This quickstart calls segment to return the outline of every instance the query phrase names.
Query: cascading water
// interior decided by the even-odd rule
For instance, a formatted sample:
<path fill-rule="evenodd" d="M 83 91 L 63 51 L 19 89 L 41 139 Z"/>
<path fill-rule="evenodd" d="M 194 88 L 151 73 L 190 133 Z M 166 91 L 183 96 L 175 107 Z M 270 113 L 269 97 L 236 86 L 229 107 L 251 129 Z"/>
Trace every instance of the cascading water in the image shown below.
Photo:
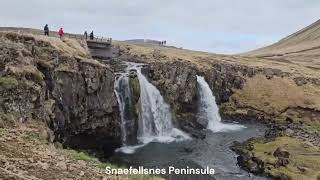
<path fill-rule="evenodd" d="M 137 72 L 140 85 L 141 94 L 140 95 L 140 103 L 139 124 L 138 139 L 144 143 L 147 143 L 151 141 L 165 142 L 169 142 L 173 141 L 182 140 L 189 138 L 186 134 L 179 130 L 175 128 L 172 123 L 172 116 L 169 105 L 165 103 L 165 102 L 158 89 L 147 80 L 145 76 L 141 73 L 141 69 L 137 67 Z"/>
<path fill-rule="evenodd" d="M 186 134 L 172 125 L 172 115 L 170 111 L 170 106 L 165 102 L 158 89 L 150 83 L 142 73 L 139 64 L 128 63 L 127 73 L 123 73 L 116 81 L 115 90 L 118 99 L 121 118 L 121 124 L 123 147 L 117 150 L 126 153 L 134 153 L 136 149 L 141 147 L 153 141 L 157 142 L 168 143 L 174 141 L 179 141 L 191 138 Z M 139 118 L 138 123 L 134 123 L 136 122 L 132 114 L 132 96 L 129 83 L 128 71 L 129 72 L 133 70 L 136 71 L 139 80 L 140 88 L 140 97 Z M 135 138 L 140 142 L 132 143 L 134 142 L 133 135 L 135 134 Z M 139 125 L 136 128 L 135 124 Z M 138 131 L 135 133 L 134 129 Z"/>
<path fill-rule="evenodd" d="M 198 90 L 200 98 L 200 116 L 205 116 L 202 118 L 205 118 L 208 122 L 207 129 L 211 130 L 213 132 L 220 132 L 225 131 L 238 130 L 244 128 L 245 128 L 245 126 L 233 124 L 226 124 L 221 122 L 221 118 L 219 113 L 219 109 L 216 103 L 215 98 L 208 84 L 205 80 L 204 77 L 198 76 L 197 75 L 198 89 Z"/>

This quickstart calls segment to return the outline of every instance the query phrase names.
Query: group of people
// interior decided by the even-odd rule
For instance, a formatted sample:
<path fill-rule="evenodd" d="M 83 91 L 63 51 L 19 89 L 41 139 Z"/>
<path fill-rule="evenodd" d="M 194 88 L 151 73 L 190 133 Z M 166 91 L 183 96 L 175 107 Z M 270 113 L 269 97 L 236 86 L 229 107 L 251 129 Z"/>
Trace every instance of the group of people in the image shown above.
<path fill-rule="evenodd" d="M 45 36 L 49 36 L 49 31 L 50 33 L 49 28 L 48 24 L 47 23 L 44 27 L 44 34 Z M 64 34 L 64 32 L 63 28 L 61 28 L 58 30 L 58 34 L 60 38 L 62 38 Z"/>
<path fill-rule="evenodd" d="M 92 40 L 94 39 L 94 34 L 92 30 L 89 36 L 89 39 Z M 85 40 L 86 39 L 87 41 L 88 37 L 88 34 L 86 30 L 84 33 Z"/>
<path fill-rule="evenodd" d="M 49 36 L 49 27 L 47 23 L 44 27 L 44 34 L 45 36 Z M 62 27 L 57 31 L 59 32 L 57 32 L 60 38 L 62 38 L 64 34 L 64 31 Z M 94 38 L 93 30 L 89 35 L 89 39 L 91 40 L 95 39 Z M 88 38 L 88 34 L 86 30 L 84 33 L 84 36 L 87 41 Z"/>
<path fill-rule="evenodd" d="M 166 40 L 164 41 L 160 41 L 159 44 L 161 46 L 166 46 Z"/>

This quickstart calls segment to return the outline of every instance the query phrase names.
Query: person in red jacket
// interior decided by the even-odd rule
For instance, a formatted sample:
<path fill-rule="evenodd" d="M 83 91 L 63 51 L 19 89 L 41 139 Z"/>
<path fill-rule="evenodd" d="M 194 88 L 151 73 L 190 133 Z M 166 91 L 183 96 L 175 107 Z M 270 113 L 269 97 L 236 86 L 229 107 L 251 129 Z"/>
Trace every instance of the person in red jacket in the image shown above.
<path fill-rule="evenodd" d="M 64 32 L 63 28 L 60 28 L 58 32 L 58 33 L 60 37 L 61 39 L 64 34 Z"/>

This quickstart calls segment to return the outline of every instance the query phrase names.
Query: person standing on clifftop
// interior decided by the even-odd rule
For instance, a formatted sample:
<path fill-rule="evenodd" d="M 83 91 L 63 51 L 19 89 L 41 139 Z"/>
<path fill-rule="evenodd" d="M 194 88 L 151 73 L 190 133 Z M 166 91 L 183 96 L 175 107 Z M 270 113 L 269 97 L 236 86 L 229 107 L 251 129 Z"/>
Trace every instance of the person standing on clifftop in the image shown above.
<path fill-rule="evenodd" d="M 86 39 L 87 41 L 88 34 L 86 30 L 84 33 L 85 40 Z"/>
<path fill-rule="evenodd" d="M 58 34 L 60 37 L 61 39 L 64 34 L 64 32 L 63 28 L 60 28 L 58 32 Z"/>
<path fill-rule="evenodd" d="M 90 34 L 90 40 L 93 40 L 94 38 L 93 30 Z"/>
<path fill-rule="evenodd" d="M 44 34 L 45 36 L 49 36 L 49 28 L 47 23 L 44 27 Z"/>

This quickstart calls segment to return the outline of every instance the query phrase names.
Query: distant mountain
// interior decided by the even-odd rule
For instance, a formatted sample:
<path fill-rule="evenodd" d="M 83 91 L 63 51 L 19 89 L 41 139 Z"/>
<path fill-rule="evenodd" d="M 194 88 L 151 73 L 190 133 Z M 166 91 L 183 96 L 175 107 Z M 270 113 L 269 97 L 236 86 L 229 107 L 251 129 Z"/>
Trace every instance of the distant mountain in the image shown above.
<path fill-rule="evenodd" d="M 312 54 L 316 53 L 316 52 L 320 54 L 320 20 L 318 20 L 318 21 L 297 32 L 292 34 L 276 43 L 266 47 L 255 50 L 245 53 L 242 54 L 246 55 L 257 56 L 268 57 L 277 56 L 281 56 L 298 53 L 312 53 Z"/>

